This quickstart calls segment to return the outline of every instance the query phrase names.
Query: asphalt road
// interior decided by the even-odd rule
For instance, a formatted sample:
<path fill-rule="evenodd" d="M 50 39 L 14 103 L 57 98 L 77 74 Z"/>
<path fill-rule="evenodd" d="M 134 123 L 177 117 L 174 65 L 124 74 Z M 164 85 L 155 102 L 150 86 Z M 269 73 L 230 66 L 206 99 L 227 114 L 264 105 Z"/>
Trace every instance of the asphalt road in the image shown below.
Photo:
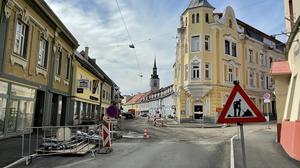
<path fill-rule="evenodd" d="M 72 157 L 54 156 L 40 157 L 33 160 L 29 167 L 37 168 L 50 167 L 57 167 L 64 168 L 68 167 L 77 168 L 91 168 L 95 167 L 112 168 L 181 168 L 185 167 L 192 168 L 225 168 L 230 166 L 230 145 L 229 141 L 225 140 L 220 129 L 215 129 L 221 132 L 213 133 L 206 129 L 201 133 L 186 130 L 171 128 L 160 128 L 149 125 L 143 120 L 129 120 L 123 122 L 122 129 L 126 132 L 133 131 L 141 135 L 146 126 L 149 130 L 150 138 L 146 140 L 142 139 L 121 139 L 114 142 L 113 147 L 114 151 L 110 154 L 102 155 L 98 154 L 94 157 L 88 154 L 84 157 Z M 17 167 L 24 167 L 24 163 L 17 165 Z"/>

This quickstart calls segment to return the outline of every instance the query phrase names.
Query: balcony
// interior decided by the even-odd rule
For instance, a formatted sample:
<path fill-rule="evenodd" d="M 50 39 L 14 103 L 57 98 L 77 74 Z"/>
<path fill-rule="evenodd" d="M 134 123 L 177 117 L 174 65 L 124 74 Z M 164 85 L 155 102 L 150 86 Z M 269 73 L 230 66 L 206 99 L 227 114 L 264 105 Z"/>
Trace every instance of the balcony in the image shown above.
<path fill-rule="evenodd" d="M 212 89 L 213 87 L 208 85 L 198 84 L 200 83 L 195 84 L 191 83 L 189 84 L 184 86 L 184 89 L 195 98 L 201 98 L 208 94 Z"/>

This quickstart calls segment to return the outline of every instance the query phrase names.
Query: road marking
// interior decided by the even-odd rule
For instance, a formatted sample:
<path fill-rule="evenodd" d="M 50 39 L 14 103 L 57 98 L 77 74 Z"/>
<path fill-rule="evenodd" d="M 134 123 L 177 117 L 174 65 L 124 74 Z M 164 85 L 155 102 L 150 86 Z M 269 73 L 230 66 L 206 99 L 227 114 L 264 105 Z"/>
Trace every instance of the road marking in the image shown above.
<path fill-rule="evenodd" d="M 234 135 L 231 139 L 231 144 L 230 157 L 231 155 L 230 164 L 230 168 L 234 168 L 235 167 L 234 158 L 234 152 L 233 141 L 237 136 L 238 135 Z"/>

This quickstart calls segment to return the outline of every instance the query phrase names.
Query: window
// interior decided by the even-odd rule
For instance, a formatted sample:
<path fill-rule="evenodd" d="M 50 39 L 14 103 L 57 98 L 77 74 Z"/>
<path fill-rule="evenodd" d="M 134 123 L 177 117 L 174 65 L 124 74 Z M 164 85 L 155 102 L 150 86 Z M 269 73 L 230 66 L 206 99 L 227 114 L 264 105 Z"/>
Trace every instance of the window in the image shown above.
<path fill-rule="evenodd" d="M 205 80 L 211 80 L 211 64 L 209 63 L 205 63 Z"/>
<path fill-rule="evenodd" d="M 61 67 L 62 53 L 60 50 L 56 56 L 56 61 L 55 59 L 56 67 L 56 74 L 60 76 L 61 74 Z"/>
<path fill-rule="evenodd" d="M 196 18 L 196 22 L 199 23 L 199 13 L 197 13 Z"/>
<path fill-rule="evenodd" d="M 265 89 L 266 83 L 265 78 L 265 74 L 263 73 L 262 72 L 260 78 L 261 84 L 261 88 L 264 89 Z"/>
<path fill-rule="evenodd" d="M 102 97 L 104 100 L 105 98 L 105 90 L 103 90 Z"/>
<path fill-rule="evenodd" d="M 185 26 L 187 26 L 187 23 L 188 21 L 186 16 L 185 21 Z"/>
<path fill-rule="evenodd" d="M 269 80 L 269 78 L 266 74 L 266 78 L 265 76 L 266 80 L 265 81 L 266 85 L 265 88 L 268 89 L 270 89 Z"/>
<path fill-rule="evenodd" d="M 259 55 L 260 61 L 260 65 L 265 65 L 265 58 L 263 57 L 265 57 L 263 53 L 260 53 L 260 57 Z"/>
<path fill-rule="evenodd" d="M 154 87 L 157 87 L 157 81 L 154 81 L 154 85 L 153 83 Z"/>
<path fill-rule="evenodd" d="M 206 51 L 210 51 L 210 36 L 209 35 L 205 35 L 205 49 Z"/>
<path fill-rule="evenodd" d="M 192 23 L 195 23 L 195 14 L 193 14 L 192 17 Z"/>
<path fill-rule="evenodd" d="M 186 63 L 185 68 L 185 80 L 189 79 L 188 78 L 188 65 Z"/>
<path fill-rule="evenodd" d="M 192 40 L 191 51 L 194 52 L 200 51 L 200 36 L 192 36 Z"/>
<path fill-rule="evenodd" d="M 39 46 L 38 64 L 40 66 L 44 68 L 48 67 L 47 66 L 47 57 L 48 43 L 45 39 L 41 37 L 40 39 Z"/>
<path fill-rule="evenodd" d="M 207 23 L 209 23 L 209 16 L 206 12 L 205 17 L 206 24 Z"/>
<path fill-rule="evenodd" d="M 237 56 L 237 52 L 236 43 L 232 42 L 232 48 L 231 46 L 232 50 L 232 54 L 231 55 L 235 57 Z"/>
<path fill-rule="evenodd" d="M 229 82 L 233 82 L 233 69 L 234 68 L 230 67 L 228 69 L 228 80 Z"/>
<path fill-rule="evenodd" d="M 255 86 L 255 82 L 254 79 L 255 81 L 254 76 L 254 72 L 251 70 L 249 70 L 249 86 L 254 87 Z"/>
<path fill-rule="evenodd" d="M 249 63 L 254 63 L 254 59 L 253 50 L 252 49 L 248 49 L 248 59 Z"/>
<path fill-rule="evenodd" d="M 200 69 L 199 65 L 201 64 L 198 63 L 193 63 L 192 68 L 192 79 L 199 79 L 200 77 Z"/>
<path fill-rule="evenodd" d="M 232 28 L 232 20 L 229 20 L 229 27 Z"/>
<path fill-rule="evenodd" d="M 269 67 L 271 68 L 273 60 L 273 58 L 271 57 L 269 57 Z"/>
<path fill-rule="evenodd" d="M 69 79 L 70 75 L 70 69 L 71 59 L 68 57 L 67 56 L 66 63 L 67 63 L 66 66 L 65 78 L 68 79 Z"/>
<path fill-rule="evenodd" d="M 14 53 L 18 54 L 20 56 L 25 58 L 26 56 L 26 48 L 25 44 L 27 39 L 27 27 L 22 21 L 18 20 L 17 20 L 15 36 L 14 49 Z"/>
<path fill-rule="evenodd" d="M 230 55 L 230 42 L 227 40 L 225 40 L 225 54 Z"/>

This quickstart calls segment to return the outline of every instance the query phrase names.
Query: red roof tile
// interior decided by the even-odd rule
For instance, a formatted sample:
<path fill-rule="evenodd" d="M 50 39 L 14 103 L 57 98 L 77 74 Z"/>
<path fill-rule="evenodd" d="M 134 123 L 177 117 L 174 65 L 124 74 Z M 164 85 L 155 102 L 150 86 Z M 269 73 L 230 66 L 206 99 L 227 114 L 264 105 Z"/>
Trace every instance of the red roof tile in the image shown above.
<path fill-rule="evenodd" d="M 287 61 L 280 61 L 278 62 L 273 62 L 272 65 L 271 71 L 272 75 L 278 75 L 291 74 L 290 65 L 289 67 L 289 62 Z"/>
<path fill-rule="evenodd" d="M 126 103 L 127 105 L 130 104 L 135 104 L 140 103 L 143 98 L 147 93 L 148 92 L 144 93 L 140 93 L 136 95 L 135 95 Z"/>

